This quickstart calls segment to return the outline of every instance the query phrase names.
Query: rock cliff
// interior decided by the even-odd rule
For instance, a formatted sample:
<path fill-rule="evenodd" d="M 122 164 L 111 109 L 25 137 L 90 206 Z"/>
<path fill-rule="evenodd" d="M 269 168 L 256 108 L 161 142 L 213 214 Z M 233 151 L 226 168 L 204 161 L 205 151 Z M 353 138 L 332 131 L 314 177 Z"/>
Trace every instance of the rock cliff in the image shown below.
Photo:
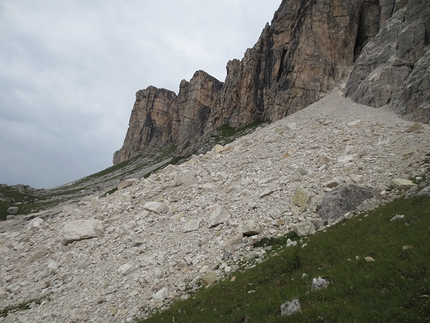
<path fill-rule="evenodd" d="M 222 83 L 201 70 L 197 72 L 189 82 L 182 80 L 178 96 L 167 90 L 150 87 L 137 93 L 128 131 L 122 148 L 114 154 L 114 165 L 139 154 L 150 154 L 157 150 L 170 146 L 175 148 L 177 154 L 188 154 L 197 150 L 221 124 L 239 128 L 258 120 L 274 121 L 300 110 L 318 100 L 344 77 L 349 67 L 356 65 L 347 86 L 347 96 L 360 103 L 377 106 L 388 104 L 398 113 L 411 115 L 412 119 L 428 123 L 429 115 L 428 101 L 429 93 L 428 70 L 429 7 L 424 0 L 283 0 L 271 23 L 267 24 L 254 47 L 247 50 L 242 60 L 235 59 L 227 62 L 227 77 Z"/>
<path fill-rule="evenodd" d="M 430 106 L 429 102 L 430 92 L 430 7 L 427 1 L 423 0 L 396 1 L 391 0 L 386 0 L 385 3 L 390 3 L 394 13 L 383 26 L 376 36 L 363 50 L 355 65 L 347 84 L 345 95 L 362 104 L 369 105 L 377 108 L 387 105 L 398 114 L 403 115 L 410 119 L 426 123 L 430 123 Z"/>

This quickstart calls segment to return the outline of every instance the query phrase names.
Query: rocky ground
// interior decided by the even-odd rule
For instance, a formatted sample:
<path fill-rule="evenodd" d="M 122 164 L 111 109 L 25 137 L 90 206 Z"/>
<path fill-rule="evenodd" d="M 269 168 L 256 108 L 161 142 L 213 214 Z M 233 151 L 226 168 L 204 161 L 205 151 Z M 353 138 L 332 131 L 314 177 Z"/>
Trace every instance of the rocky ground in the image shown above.
<path fill-rule="evenodd" d="M 264 236 L 283 234 L 296 228 L 303 222 L 320 231 L 328 224 L 320 218 L 317 209 L 325 194 L 340 184 L 354 184 L 375 189 L 379 194 L 360 205 L 359 210 L 369 209 L 385 200 L 393 199 L 396 189 L 390 190 L 394 179 L 416 178 L 427 172 L 430 149 L 430 126 L 412 123 L 401 119 L 391 112 L 360 105 L 342 97 L 338 89 L 316 103 L 284 119 L 264 127 L 225 146 L 218 146 L 204 155 L 194 156 L 187 162 L 177 166 L 169 166 L 145 179 L 137 179 L 124 183 L 122 189 L 104 198 L 88 196 L 76 204 L 66 205 L 60 214 L 48 219 L 34 219 L 21 230 L 0 233 L 0 310 L 37 299 L 27 310 L 13 312 L 2 318 L 0 322 L 127 322 L 169 304 L 173 299 L 187 298 L 194 289 L 233 273 L 244 261 L 263 259 L 266 251 L 260 248 L 252 249 L 252 243 Z"/>

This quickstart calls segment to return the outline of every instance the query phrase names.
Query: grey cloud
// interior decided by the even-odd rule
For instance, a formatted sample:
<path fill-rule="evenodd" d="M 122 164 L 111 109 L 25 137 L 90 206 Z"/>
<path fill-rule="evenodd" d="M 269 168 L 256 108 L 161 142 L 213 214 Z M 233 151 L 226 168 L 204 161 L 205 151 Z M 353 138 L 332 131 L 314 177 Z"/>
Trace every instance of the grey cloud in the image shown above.
<path fill-rule="evenodd" d="M 223 81 L 225 77 L 225 67 L 228 60 L 242 57 L 245 50 L 256 42 L 266 22 L 271 20 L 281 0 L 234 0 L 210 1 L 194 0 L 172 1 L 168 0 L 148 1 L 127 0 L 122 2 L 110 1 L 0 0 L 0 183 L 14 184 L 23 183 L 38 187 L 53 187 L 79 178 L 110 166 L 113 152 L 121 147 L 127 128 L 135 92 L 150 85 L 166 88 L 177 92 L 181 80 L 191 78 L 195 70 L 202 69 Z"/>

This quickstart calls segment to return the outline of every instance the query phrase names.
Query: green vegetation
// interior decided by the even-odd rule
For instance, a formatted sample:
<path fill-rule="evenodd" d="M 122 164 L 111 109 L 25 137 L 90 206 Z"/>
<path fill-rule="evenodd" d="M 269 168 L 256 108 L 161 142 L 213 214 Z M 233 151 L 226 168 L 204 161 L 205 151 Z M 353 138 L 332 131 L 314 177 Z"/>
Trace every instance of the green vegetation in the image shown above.
<path fill-rule="evenodd" d="M 252 132 L 260 126 L 263 126 L 269 122 L 263 121 L 258 120 L 244 127 L 237 129 L 233 128 L 228 125 L 223 125 L 218 128 L 216 133 L 211 140 L 214 144 L 218 144 L 225 145 L 234 141 L 235 139 L 250 133 Z"/>
<path fill-rule="evenodd" d="M 342 222 L 305 240 L 308 245 L 280 249 L 265 261 L 250 269 L 235 273 L 236 279 L 231 282 L 231 276 L 209 288 L 204 288 L 192 295 L 188 300 L 176 302 L 168 309 L 140 322 L 230 322 L 234 323 L 255 322 L 430 322 L 430 197 L 416 197 L 411 199 L 399 199 L 365 214 Z M 301 304 L 301 312 L 288 316 L 280 316 L 280 304 L 298 297 Z M 320 276 L 326 278 L 331 282 L 328 289 L 310 292 L 312 278 Z M 260 245 L 280 245 L 286 238 L 261 240 Z M 389 221 L 396 214 L 406 215 L 403 219 Z M 366 261 L 365 257 L 372 257 L 375 261 Z"/>
<path fill-rule="evenodd" d="M 19 311 L 27 310 L 31 308 L 31 306 L 36 304 L 39 305 L 45 300 L 49 301 L 49 295 L 46 295 L 40 298 L 31 300 L 21 304 L 14 306 L 10 306 L 0 310 L 0 317 L 6 317 L 9 313 L 13 313 Z"/>

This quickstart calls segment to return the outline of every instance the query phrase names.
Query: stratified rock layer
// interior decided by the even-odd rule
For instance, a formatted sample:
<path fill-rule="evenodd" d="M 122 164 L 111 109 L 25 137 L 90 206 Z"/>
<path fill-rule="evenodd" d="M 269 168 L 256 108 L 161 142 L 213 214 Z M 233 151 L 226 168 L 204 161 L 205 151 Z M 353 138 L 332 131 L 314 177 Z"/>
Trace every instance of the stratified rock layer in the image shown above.
<path fill-rule="evenodd" d="M 364 48 L 353 69 L 346 87 L 346 96 L 359 103 L 372 106 L 377 108 L 387 105 L 397 113 L 409 119 L 426 123 L 430 123 L 430 45 L 430 6 L 427 0 L 411 0 L 407 1 L 397 1 L 394 15 L 386 22 L 373 40 Z"/>
<path fill-rule="evenodd" d="M 271 25 L 267 24 L 254 47 L 247 50 L 242 60 L 233 59 L 227 63 L 227 74 L 224 84 L 202 71 L 198 71 L 189 82 L 182 80 L 178 96 L 167 90 L 150 87 L 137 93 L 136 100 L 130 120 L 129 127 L 123 146 L 114 156 L 114 165 L 139 154 L 149 154 L 171 145 L 178 153 L 187 154 L 197 150 L 219 126 L 224 125 L 239 128 L 258 120 L 275 121 L 299 110 L 320 99 L 322 95 L 336 85 L 364 46 L 378 33 L 380 22 L 388 19 L 390 6 L 385 4 L 383 14 L 380 13 L 379 0 L 291 0 L 283 1 L 274 16 Z"/>

